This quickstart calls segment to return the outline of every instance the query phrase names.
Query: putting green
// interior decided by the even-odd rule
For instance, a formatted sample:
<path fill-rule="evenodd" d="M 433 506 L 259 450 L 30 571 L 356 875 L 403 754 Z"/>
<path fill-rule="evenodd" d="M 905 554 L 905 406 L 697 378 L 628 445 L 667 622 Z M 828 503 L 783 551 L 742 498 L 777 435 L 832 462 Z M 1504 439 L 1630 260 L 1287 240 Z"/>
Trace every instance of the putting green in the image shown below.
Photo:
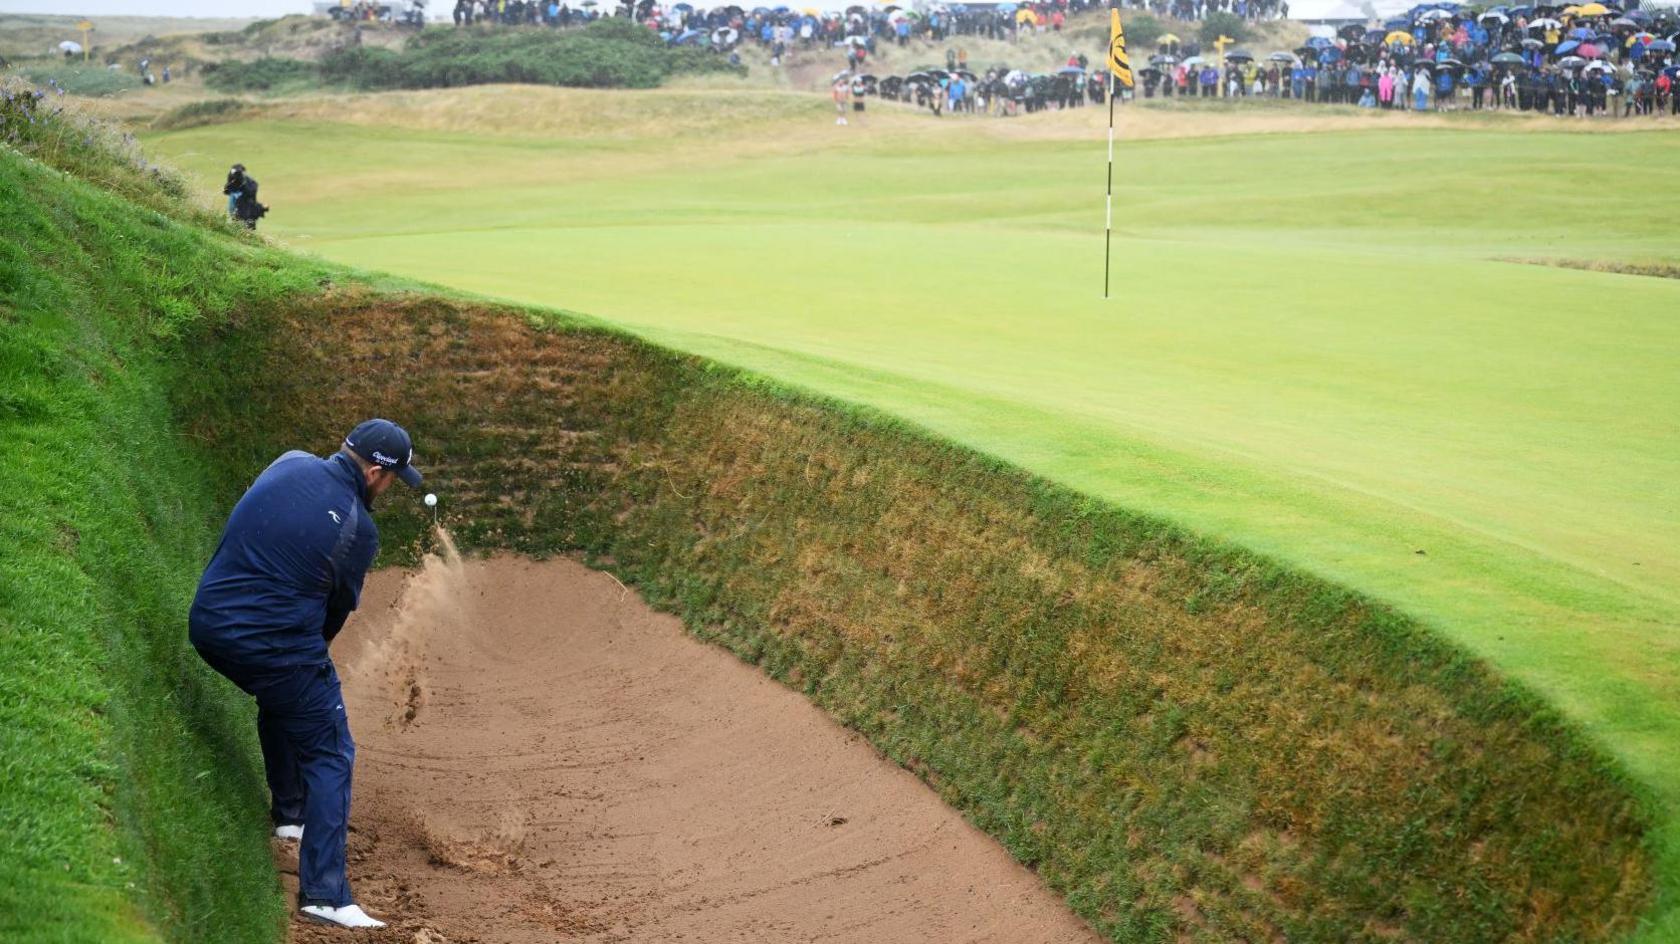
<path fill-rule="evenodd" d="M 836 129 L 819 101 L 764 94 L 762 115 L 736 106 L 731 125 L 690 119 L 667 135 L 627 117 L 570 137 L 539 117 L 503 128 L 426 127 L 423 99 L 384 128 L 370 99 L 239 123 L 159 135 L 147 143 L 212 186 L 234 159 L 250 164 L 275 212 L 266 228 L 286 243 L 330 258 L 505 298 L 586 312 L 674 345 L 892 413 L 1071 485 L 1300 564 L 1408 610 L 1547 695 L 1601 739 L 1665 808 L 1656 840 L 1665 898 L 1649 940 L 1680 936 L 1672 892 L 1680 881 L 1680 337 L 1680 280 L 1577 271 L 1501 259 L 1680 262 L 1672 212 L 1680 187 L 1676 131 L 1584 135 L 1537 122 L 1467 122 L 1446 129 L 1395 117 L 1288 133 L 1297 113 L 1278 113 L 1280 133 L 1122 140 L 1116 180 L 1115 299 L 1101 300 L 1103 147 L 1094 111 L 1007 121 L 944 122 L 891 112 Z M 529 106 L 629 114 L 653 96 L 534 92 Z M 696 113 L 723 94 L 694 92 Z"/>

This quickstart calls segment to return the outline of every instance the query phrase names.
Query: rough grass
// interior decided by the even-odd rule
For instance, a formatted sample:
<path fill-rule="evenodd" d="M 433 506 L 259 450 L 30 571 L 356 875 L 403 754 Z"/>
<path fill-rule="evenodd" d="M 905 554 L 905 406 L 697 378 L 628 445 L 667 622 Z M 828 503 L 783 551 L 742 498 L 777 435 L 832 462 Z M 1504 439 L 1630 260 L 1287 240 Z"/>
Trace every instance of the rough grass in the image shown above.
<path fill-rule="evenodd" d="M 1642 811 L 1620 776 L 1547 708 L 1401 616 L 1328 584 L 1072 493 L 872 415 L 812 400 L 565 321 L 539 331 L 520 318 L 430 300 L 333 299 L 255 330 L 273 346 L 244 342 L 208 355 L 232 368 L 228 385 L 266 378 L 252 398 L 210 389 L 186 410 L 203 437 L 218 429 L 227 482 L 238 482 L 280 445 L 329 446 L 346 416 L 398 404 L 426 451 L 430 477 L 466 543 L 540 554 L 582 550 L 687 619 L 692 629 L 793 684 L 922 777 L 1032 867 L 1113 940 L 1468 941 L 1606 940 L 1629 928 L 1651 894 Z M 385 512 L 392 544 L 418 541 L 425 521 L 412 499 Z"/>
<path fill-rule="evenodd" d="M 0 939 L 8 942 L 273 941 L 283 913 L 266 843 L 266 804 L 247 704 L 200 664 L 185 644 L 184 611 L 224 510 L 210 503 L 208 481 L 175 434 L 169 398 L 182 327 L 225 328 L 245 308 L 312 285 L 302 264 L 273 265 L 267 253 L 109 194 L 8 148 L 0 148 L 0 416 L 0 721 Z M 168 207 L 173 199 L 161 180 L 133 164 L 126 149 L 102 150 L 95 130 L 41 114 L 22 143 L 30 152 Z M 177 205 L 180 219 L 195 220 L 197 212 Z"/>

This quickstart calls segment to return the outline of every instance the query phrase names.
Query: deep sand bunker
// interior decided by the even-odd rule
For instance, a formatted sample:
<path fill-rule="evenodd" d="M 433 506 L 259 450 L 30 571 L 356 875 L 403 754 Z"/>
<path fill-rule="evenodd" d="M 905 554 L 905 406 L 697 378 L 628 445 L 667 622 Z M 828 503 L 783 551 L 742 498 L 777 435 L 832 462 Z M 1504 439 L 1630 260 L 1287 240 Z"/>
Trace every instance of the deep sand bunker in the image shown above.
<path fill-rule="evenodd" d="M 375 573 L 336 653 L 359 750 L 350 846 L 351 877 L 361 902 L 392 928 L 357 940 L 416 942 L 658 941 L 1093 942 L 1100 939 L 1030 872 L 939 800 L 931 790 L 799 696 L 724 651 L 688 637 L 677 618 L 656 613 L 610 576 L 565 559 L 540 562 L 510 557 L 462 562 L 445 540 L 444 557 L 428 556 L 417 573 Z M 298 922 L 292 940 L 339 940 L 344 933 Z"/>

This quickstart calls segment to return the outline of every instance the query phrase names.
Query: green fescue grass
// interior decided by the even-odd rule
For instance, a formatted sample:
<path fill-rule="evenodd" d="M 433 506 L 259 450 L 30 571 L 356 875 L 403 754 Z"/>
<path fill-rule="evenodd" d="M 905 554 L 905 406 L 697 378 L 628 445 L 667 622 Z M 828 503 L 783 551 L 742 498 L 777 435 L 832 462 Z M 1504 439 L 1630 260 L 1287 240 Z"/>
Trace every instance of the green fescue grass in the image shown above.
<path fill-rule="evenodd" d="M 189 332 L 225 328 L 245 307 L 312 286 L 308 266 L 275 265 L 271 255 L 121 200 L 9 149 L 0 150 L 0 419 L 0 763 L 0 939 L 10 942 L 273 941 L 284 913 L 269 859 L 264 793 L 248 701 L 202 666 L 185 641 L 185 611 L 222 516 L 201 461 L 176 438 L 169 392 L 180 383 L 173 360 Z M 88 149 L 31 148 L 104 179 L 149 189 L 160 205 L 171 199 L 144 170 Z"/>
<path fill-rule="evenodd" d="M 1392 604 L 1541 692 L 1618 757 L 1666 811 L 1653 839 L 1663 895 L 1649 941 L 1680 936 L 1680 650 L 1673 633 L 1680 615 L 1680 381 L 1680 286 L 1671 280 L 1514 264 L 1499 259 L 1635 260 L 1660 267 L 1680 259 L 1669 208 L 1680 187 L 1669 129 L 1611 136 L 1398 123 L 1376 130 L 1121 141 L 1113 301 L 1102 301 L 1101 138 L 1045 132 L 1063 117 L 909 130 L 901 120 L 832 131 L 815 113 L 776 146 L 727 138 L 676 147 L 654 134 L 553 139 L 277 121 L 227 125 L 160 136 L 153 143 L 211 185 L 230 159 L 244 160 L 263 181 L 275 235 L 336 260 L 445 283 L 458 289 L 589 312 L 661 341 L 897 415 L 1075 488 L 1290 562 Z"/>

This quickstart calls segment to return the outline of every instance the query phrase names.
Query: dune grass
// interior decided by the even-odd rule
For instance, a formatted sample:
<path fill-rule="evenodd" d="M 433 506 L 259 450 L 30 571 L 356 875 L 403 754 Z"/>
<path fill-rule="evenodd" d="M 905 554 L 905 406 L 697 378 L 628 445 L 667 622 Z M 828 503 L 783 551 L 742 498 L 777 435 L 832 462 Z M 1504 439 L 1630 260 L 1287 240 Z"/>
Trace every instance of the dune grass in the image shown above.
<path fill-rule="evenodd" d="M 814 113 L 769 142 L 714 135 L 677 145 L 650 134 L 519 135 L 358 127 L 326 121 L 229 124 L 157 137 L 151 143 L 210 183 L 230 159 L 245 160 L 263 180 L 275 235 L 328 257 L 503 297 L 591 312 L 661 341 L 893 413 L 1081 490 L 1287 560 L 1393 604 L 1543 693 L 1615 753 L 1667 812 L 1655 835 L 1663 897 L 1648 941 L 1680 935 L 1680 650 L 1673 635 L 1680 609 L 1680 387 L 1672 368 L 1680 352 L 1680 286 L 1671 280 L 1512 264 L 1498 259 L 1636 260 L 1661 266 L 1680 258 L 1667 207 L 1680 188 L 1669 129 L 1615 136 L 1616 174 L 1574 129 L 1423 128 L 1405 120 L 1379 130 L 1130 141 L 1117 176 L 1116 299 L 1100 300 L 1102 144 L 1057 133 L 1057 122 L 1090 126 L 1089 114 L 931 129 L 896 115 L 838 130 Z"/>

